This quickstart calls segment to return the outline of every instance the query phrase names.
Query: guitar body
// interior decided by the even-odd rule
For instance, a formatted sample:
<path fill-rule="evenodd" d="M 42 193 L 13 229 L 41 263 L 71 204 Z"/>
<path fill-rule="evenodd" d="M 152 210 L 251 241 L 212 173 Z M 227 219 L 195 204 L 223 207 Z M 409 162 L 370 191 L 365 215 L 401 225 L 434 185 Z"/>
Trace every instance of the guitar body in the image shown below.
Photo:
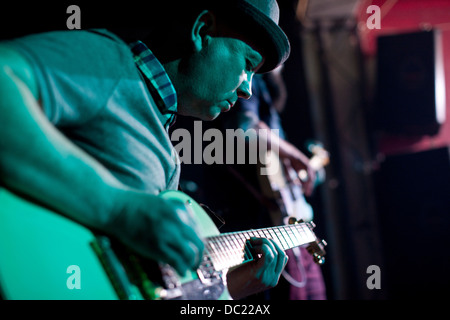
<path fill-rule="evenodd" d="M 115 286 L 114 273 L 121 272 L 129 257 L 128 253 L 120 257 L 121 247 L 116 256 L 118 261 L 105 261 L 114 265 L 106 266 L 99 253 L 94 250 L 93 244 L 98 242 L 98 237 L 88 229 L 58 214 L 31 203 L 4 189 L 0 189 L 0 292 L 4 299 L 62 299 L 94 299 L 105 300 L 123 298 L 139 299 L 144 297 L 130 279 L 122 279 L 122 291 L 129 291 L 128 296 L 124 297 Z M 177 285 L 181 285 L 176 294 L 188 299 L 201 299 L 210 298 L 231 299 L 223 283 L 213 288 L 202 288 L 196 272 L 189 272 L 185 277 L 177 277 Z M 165 198 L 176 198 L 188 204 L 196 218 L 203 237 L 218 235 L 219 231 L 203 209 L 186 195 L 176 191 L 167 191 L 160 195 Z M 156 298 L 157 293 L 166 292 L 155 283 L 151 289 Z M 168 265 L 159 267 L 166 273 L 174 272 Z M 106 272 L 112 268 L 117 268 L 116 272 Z M 146 261 L 147 265 L 157 263 Z"/>
<path fill-rule="evenodd" d="M 4 189 L 0 189 L 0 286 L 4 299 L 117 299 L 117 296 L 101 263 L 90 245 L 95 239 L 94 235 L 87 229 L 57 214 L 26 201 Z M 69 278 L 71 274 L 70 266 L 79 266 L 79 289 L 69 289 L 73 283 Z M 75 285 L 77 279 L 73 278 Z"/>
<path fill-rule="evenodd" d="M 210 272 L 209 276 L 199 279 L 199 271 L 195 272 L 191 271 L 184 276 L 180 278 L 181 288 L 180 288 L 183 299 L 194 300 L 231 300 L 231 297 L 226 286 L 226 276 L 227 269 L 224 269 L 219 272 L 213 271 Z M 185 203 L 186 207 L 192 212 L 198 225 L 201 238 L 207 238 L 220 235 L 220 233 L 215 224 L 201 206 L 189 196 L 184 193 L 177 191 L 164 191 L 160 196 L 166 199 L 175 199 L 180 200 Z M 161 268 L 171 268 L 167 265 Z"/>

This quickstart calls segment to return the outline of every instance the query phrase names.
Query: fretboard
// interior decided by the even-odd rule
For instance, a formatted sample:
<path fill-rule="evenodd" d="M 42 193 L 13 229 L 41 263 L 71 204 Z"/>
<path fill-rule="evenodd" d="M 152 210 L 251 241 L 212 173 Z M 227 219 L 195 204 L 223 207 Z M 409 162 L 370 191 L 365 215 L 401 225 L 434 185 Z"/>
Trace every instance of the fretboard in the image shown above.
<path fill-rule="evenodd" d="M 252 237 L 273 239 L 285 250 L 310 243 L 316 240 L 315 234 L 311 230 L 312 227 L 307 223 L 295 224 L 247 231 L 226 233 L 207 238 L 206 248 L 205 252 L 211 260 L 216 270 L 222 270 L 230 268 L 252 259 L 251 255 L 246 246 L 246 241 Z"/>

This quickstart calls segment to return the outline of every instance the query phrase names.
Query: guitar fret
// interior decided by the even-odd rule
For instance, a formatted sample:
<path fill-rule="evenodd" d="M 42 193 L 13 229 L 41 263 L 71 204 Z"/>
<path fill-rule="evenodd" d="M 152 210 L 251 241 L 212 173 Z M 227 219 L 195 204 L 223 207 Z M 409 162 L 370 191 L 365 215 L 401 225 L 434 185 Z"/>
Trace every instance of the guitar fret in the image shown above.
<path fill-rule="evenodd" d="M 235 259 L 235 255 L 232 253 L 234 253 L 227 236 L 221 238 L 222 240 L 222 245 L 224 249 L 223 253 L 227 262 L 227 263 L 234 260 Z"/>
<path fill-rule="evenodd" d="M 306 235 L 304 231 L 302 226 L 296 225 L 294 226 L 296 233 L 297 237 L 299 238 L 301 242 L 305 243 L 306 241 L 306 237 L 305 237 Z"/>
<path fill-rule="evenodd" d="M 209 248 L 211 248 L 210 257 L 216 270 L 220 270 L 221 268 L 222 260 L 219 254 L 218 253 L 217 248 L 214 242 L 215 242 L 215 239 L 211 237 L 208 243 Z"/>
<path fill-rule="evenodd" d="M 236 244 L 237 252 L 239 252 L 240 256 L 243 261 L 245 260 L 245 241 L 242 241 L 242 240 L 239 235 L 235 235 L 233 238 Z"/>
<path fill-rule="evenodd" d="M 263 233 L 265 238 L 269 239 L 273 239 L 272 238 L 268 229 L 263 229 Z"/>
<path fill-rule="evenodd" d="M 288 244 L 290 248 L 296 247 L 295 246 L 295 245 L 290 236 L 288 232 L 288 228 L 285 228 L 283 234 L 283 235 L 287 241 Z"/>
<path fill-rule="evenodd" d="M 258 230 L 256 230 L 259 236 L 259 237 L 264 238 L 265 238 L 265 236 L 262 229 Z"/>
<path fill-rule="evenodd" d="M 243 248 L 240 248 L 236 241 L 236 240 L 234 236 L 230 234 L 227 237 L 229 241 L 231 250 L 232 250 L 233 260 L 234 262 L 238 264 L 241 262 L 242 262 L 243 254 Z"/>
<path fill-rule="evenodd" d="M 297 242 L 297 240 L 292 232 L 292 230 L 288 227 L 285 229 L 286 237 L 290 239 L 289 240 L 292 245 L 292 247 L 294 247 L 298 245 Z"/>
<path fill-rule="evenodd" d="M 228 235 L 226 235 L 220 239 L 224 240 L 222 241 L 224 249 L 224 254 L 228 262 L 229 261 L 233 261 L 236 259 L 234 250 L 230 243 Z"/>
<path fill-rule="evenodd" d="M 301 230 L 303 236 L 305 240 L 305 242 L 310 242 L 315 240 L 313 235 L 312 234 L 310 229 L 305 225 L 300 225 L 299 227 Z"/>
<path fill-rule="evenodd" d="M 225 264 L 226 262 L 226 258 L 224 255 L 222 243 L 221 244 L 220 238 L 215 238 L 215 242 L 217 250 L 217 255 L 219 259 L 221 267 L 222 269 Z"/>
<path fill-rule="evenodd" d="M 216 270 L 223 270 L 240 264 L 245 261 L 251 259 L 251 255 L 245 243 L 251 238 L 262 238 L 271 239 L 276 242 L 279 246 L 285 250 L 298 246 L 304 245 L 309 242 L 315 241 L 315 237 L 306 223 L 298 224 L 252 230 L 237 232 L 226 233 L 208 238 L 208 244 L 205 251 L 208 253 Z"/>
<path fill-rule="evenodd" d="M 285 232 L 282 232 L 284 231 L 280 228 L 277 228 L 277 231 L 280 237 L 282 238 L 283 242 L 283 249 L 286 249 L 284 250 L 291 248 L 291 244 L 290 246 L 288 239 L 285 236 Z"/>
<path fill-rule="evenodd" d="M 250 253 L 248 250 L 247 245 L 246 247 L 246 242 L 248 238 L 245 236 L 249 236 L 244 232 L 240 232 L 239 235 L 239 239 L 241 240 L 241 244 L 243 248 L 244 254 L 244 260 L 242 261 L 251 260 L 251 258 L 252 258 Z"/>
<path fill-rule="evenodd" d="M 292 226 L 289 226 L 289 231 L 292 235 L 292 236 L 295 240 L 295 245 L 298 246 L 302 244 L 302 240 L 294 226 L 290 225 Z"/>
<path fill-rule="evenodd" d="M 280 241 L 279 241 L 277 236 L 274 230 L 272 229 L 274 228 L 272 228 L 268 229 L 268 230 L 271 235 L 271 239 L 277 242 L 277 245 L 278 243 L 281 247 L 281 245 Z"/>
<path fill-rule="evenodd" d="M 311 242 L 315 240 L 315 238 L 310 229 L 306 225 L 302 224 L 297 226 L 297 229 L 300 229 L 300 233 L 304 240 L 304 242 Z"/>
<path fill-rule="evenodd" d="M 225 254 L 223 242 L 222 243 L 221 238 L 217 237 L 214 240 L 217 250 L 217 254 L 220 264 L 219 264 L 221 269 L 223 269 L 227 262 L 227 260 Z"/>
<path fill-rule="evenodd" d="M 282 248 L 286 250 L 286 249 L 290 248 L 289 247 L 284 239 L 284 238 L 281 234 L 279 229 L 278 228 L 274 228 L 275 233 L 277 236 L 277 238 L 281 244 Z"/>
<path fill-rule="evenodd" d="M 250 230 L 248 233 L 250 235 L 252 236 L 250 237 L 258 237 L 254 232 L 254 230 Z"/>

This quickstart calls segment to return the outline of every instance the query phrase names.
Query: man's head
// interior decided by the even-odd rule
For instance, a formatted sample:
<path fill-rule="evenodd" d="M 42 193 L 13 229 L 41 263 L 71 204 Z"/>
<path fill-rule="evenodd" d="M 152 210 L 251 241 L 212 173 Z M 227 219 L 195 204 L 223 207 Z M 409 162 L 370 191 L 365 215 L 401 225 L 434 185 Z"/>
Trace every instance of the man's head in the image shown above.
<path fill-rule="evenodd" d="M 197 2 L 205 8 L 217 15 L 217 19 L 224 25 L 228 26 L 228 29 L 234 31 L 230 36 L 235 36 L 246 42 L 263 55 L 265 61 L 258 72 L 267 72 L 274 69 L 288 58 L 290 51 L 289 41 L 284 33 L 278 25 L 280 12 L 276 0 L 194 0 L 189 3 Z"/>
<path fill-rule="evenodd" d="M 192 116 L 205 120 L 211 120 L 215 118 L 222 112 L 229 110 L 239 97 L 248 99 L 251 95 L 251 81 L 254 73 L 270 71 L 287 59 L 290 49 L 287 38 L 281 29 L 277 26 L 279 13 L 278 6 L 275 0 L 194 0 L 185 2 L 191 7 L 183 9 L 185 14 L 172 20 L 170 25 L 171 31 L 166 29 L 165 36 L 171 32 L 177 35 L 178 49 L 170 45 L 162 47 L 172 47 L 172 52 L 166 52 L 162 55 L 163 63 L 174 85 L 178 95 L 178 110 L 180 114 Z M 170 42 L 170 37 L 165 39 Z M 153 50 L 150 42 L 149 47 Z"/>

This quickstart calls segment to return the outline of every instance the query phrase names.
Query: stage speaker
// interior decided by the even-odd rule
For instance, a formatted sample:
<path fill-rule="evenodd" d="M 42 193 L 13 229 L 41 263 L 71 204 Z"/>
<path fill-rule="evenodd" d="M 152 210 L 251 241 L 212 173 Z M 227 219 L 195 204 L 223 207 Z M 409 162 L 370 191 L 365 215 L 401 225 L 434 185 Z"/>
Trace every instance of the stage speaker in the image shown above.
<path fill-rule="evenodd" d="M 394 134 L 405 135 L 434 135 L 439 131 L 440 125 L 445 121 L 445 86 L 442 45 L 441 35 L 438 30 L 384 36 L 380 36 L 377 40 L 377 80 L 376 107 L 375 111 L 378 131 Z"/>
<path fill-rule="evenodd" d="M 450 228 L 450 147 L 445 147 L 414 153 L 390 156 L 386 157 L 375 177 L 377 204 L 380 227 L 380 238 L 382 242 L 384 261 L 382 281 L 382 285 L 389 299 L 421 299 L 442 298 L 448 295 L 448 288 L 450 288 Z"/>

